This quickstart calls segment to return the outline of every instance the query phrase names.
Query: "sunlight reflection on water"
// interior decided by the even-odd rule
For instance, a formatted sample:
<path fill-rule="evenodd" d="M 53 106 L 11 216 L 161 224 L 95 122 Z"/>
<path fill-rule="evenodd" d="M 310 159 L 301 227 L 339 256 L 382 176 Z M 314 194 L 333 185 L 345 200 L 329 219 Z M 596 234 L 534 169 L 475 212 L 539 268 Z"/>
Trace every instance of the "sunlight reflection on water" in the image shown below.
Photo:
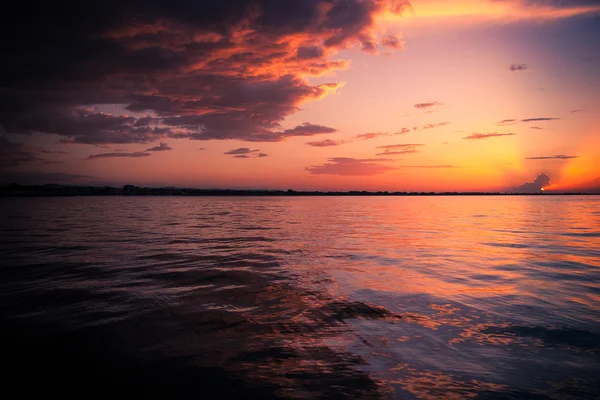
<path fill-rule="evenodd" d="M 104 197 L 0 200 L 0 281 L 4 355 L 14 373 L 61 382 L 67 375 L 83 382 L 136 383 L 141 382 L 194 383 L 226 393 L 262 398 L 370 397 L 435 399 L 528 397 L 543 398 L 590 398 L 599 396 L 600 356 L 600 198 L 588 197 L 206 198 L 154 198 Z"/>

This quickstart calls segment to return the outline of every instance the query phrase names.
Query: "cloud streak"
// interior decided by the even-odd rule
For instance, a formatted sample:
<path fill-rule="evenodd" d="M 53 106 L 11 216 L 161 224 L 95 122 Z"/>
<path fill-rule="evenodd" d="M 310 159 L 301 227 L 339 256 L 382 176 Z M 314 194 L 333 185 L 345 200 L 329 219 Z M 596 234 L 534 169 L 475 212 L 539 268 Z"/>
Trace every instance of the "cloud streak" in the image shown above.
<path fill-rule="evenodd" d="M 358 139 L 364 140 L 368 140 L 383 136 L 389 136 L 389 133 L 381 132 L 369 132 L 371 133 L 367 133 L 356 135 L 355 137 Z"/>
<path fill-rule="evenodd" d="M 387 145 L 375 147 L 379 149 L 384 149 L 384 151 L 375 155 L 382 156 L 403 155 L 408 154 L 419 153 L 418 148 L 424 146 L 423 144 L 395 144 L 391 145 Z"/>
<path fill-rule="evenodd" d="M 323 139 L 325 140 L 307 142 L 306 144 L 313 147 L 329 147 L 342 145 L 343 144 L 347 142 L 345 141 L 336 140 L 328 139 Z"/>
<path fill-rule="evenodd" d="M 547 121 L 551 121 L 558 120 L 561 118 L 551 117 L 539 117 L 537 118 L 531 118 L 523 119 L 520 121 L 525 122 L 532 122 Z"/>
<path fill-rule="evenodd" d="M 147 157 L 152 155 L 146 152 L 133 152 L 129 153 L 125 152 L 116 152 L 112 153 L 104 153 L 87 156 L 86 160 L 93 160 L 107 158 L 134 158 Z"/>
<path fill-rule="evenodd" d="M 509 136 L 513 136 L 517 134 L 515 133 L 500 133 L 494 132 L 492 133 L 484 133 L 486 134 L 478 133 L 474 133 L 471 135 L 463 138 L 463 139 L 472 140 L 478 140 L 490 138 L 495 137 Z"/>
<path fill-rule="evenodd" d="M 552 156 L 544 156 L 530 157 L 524 158 L 527 160 L 558 160 L 573 159 L 578 158 L 581 156 L 565 155 L 556 155 Z"/>
<path fill-rule="evenodd" d="M 522 71 L 526 70 L 529 68 L 527 64 L 514 64 L 510 65 L 509 69 L 511 72 Z"/>
<path fill-rule="evenodd" d="M 306 170 L 310 173 L 316 175 L 328 175 L 351 176 L 371 176 L 385 173 L 395 169 L 395 168 L 388 165 L 381 164 L 392 160 L 383 158 L 362 159 L 339 157 L 335 158 L 329 158 L 325 164 L 317 166 L 306 167 Z"/>
<path fill-rule="evenodd" d="M 420 109 L 425 109 L 430 108 L 436 106 L 441 106 L 444 104 L 436 101 L 434 102 L 422 103 L 418 103 L 414 105 L 415 108 Z"/>
<path fill-rule="evenodd" d="M 152 152 L 169 151 L 174 150 L 170 147 L 169 147 L 167 143 L 160 143 L 160 145 L 158 146 L 147 149 L 146 152 Z"/>

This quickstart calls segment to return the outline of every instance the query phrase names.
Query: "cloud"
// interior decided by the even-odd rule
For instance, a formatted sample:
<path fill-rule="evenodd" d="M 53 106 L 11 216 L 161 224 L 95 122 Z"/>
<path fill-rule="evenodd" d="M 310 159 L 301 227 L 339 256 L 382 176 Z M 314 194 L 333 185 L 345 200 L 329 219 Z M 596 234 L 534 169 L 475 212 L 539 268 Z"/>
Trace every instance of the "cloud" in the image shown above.
<path fill-rule="evenodd" d="M 395 150 L 389 151 L 391 150 L 385 150 L 384 152 L 380 153 L 376 153 L 376 155 L 389 156 L 396 155 L 400 155 L 409 154 L 418 153 L 418 151 L 414 149 L 409 149 L 405 150 Z"/>
<path fill-rule="evenodd" d="M 147 149 L 146 152 L 153 151 L 153 152 L 160 151 L 169 151 L 173 149 L 167 145 L 169 144 L 165 143 L 160 143 L 160 145 L 158 146 Z"/>
<path fill-rule="evenodd" d="M 252 150 L 248 148 L 236 148 L 238 149 L 233 149 L 224 153 L 224 154 L 231 155 L 243 155 L 261 152 L 259 151 L 261 150 L 257 149 Z"/>
<path fill-rule="evenodd" d="M 70 184 L 79 183 L 83 180 L 93 179 L 95 177 L 86 175 L 54 172 L 2 172 L 0 175 L 0 183 L 10 183 L 14 182 L 25 185 L 46 184 L 50 183 L 61 184 Z"/>
<path fill-rule="evenodd" d="M 472 139 L 477 140 L 489 138 L 493 137 L 512 136 L 516 135 L 516 133 L 500 133 L 495 132 L 491 133 L 487 133 L 485 134 L 479 133 L 473 133 L 472 135 L 462 138 L 465 139 Z"/>
<path fill-rule="evenodd" d="M 245 155 L 235 155 L 234 158 L 238 158 L 245 159 L 250 158 L 249 156 L 244 154 Z"/>
<path fill-rule="evenodd" d="M 378 146 L 375 148 L 386 149 L 401 149 L 414 148 L 424 146 L 424 144 L 394 144 L 392 145 L 388 145 Z"/>
<path fill-rule="evenodd" d="M 456 166 L 450 165 L 404 165 L 400 167 L 403 168 L 416 168 L 435 169 L 440 169 L 457 168 Z"/>
<path fill-rule="evenodd" d="M 401 130 L 394 133 L 394 135 L 398 135 L 405 134 L 411 132 L 411 130 L 407 128 L 402 128 Z"/>
<path fill-rule="evenodd" d="M 549 176 L 545 174 L 541 174 L 532 182 L 525 183 L 522 185 L 511 190 L 514 192 L 521 193 L 534 193 L 541 192 L 542 188 L 546 187 L 550 185 L 551 180 Z"/>
<path fill-rule="evenodd" d="M 310 146 L 317 147 L 325 147 L 338 146 L 342 144 L 346 143 L 346 141 L 335 140 L 329 139 L 323 139 L 325 140 L 307 142 L 306 144 Z"/>
<path fill-rule="evenodd" d="M 45 162 L 46 160 L 40 156 L 36 150 L 22 143 L 10 141 L 7 137 L 0 132 L 0 169 L 17 167 L 28 164 L 41 162 Z"/>
<path fill-rule="evenodd" d="M 577 113 L 582 112 L 585 110 L 581 109 L 574 109 L 569 112 L 571 113 Z"/>
<path fill-rule="evenodd" d="M 530 157 L 524 158 L 527 160 L 547 160 L 560 159 L 558 160 L 573 159 L 578 158 L 581 156 L 565 155 L 556 155 L 552 156 L 546 156 Z"/>
<path fill-rule="evenodd" d="M 202 147 L 197 150 L 202 151 L 206 150 L 206 148 Z"/>
<path fill-rule="evenodd" d="M 507 119 L 500 121 L 496 124 L 499 125 L 512 125 L 517 123 L 518 121 L 515 119 Z"/>
<path fill-rule="evenodd" d="M 356 135 L 355 137 L 362 140 L 368 140 L 376 138 L 382 136 L 389 136 L 389 133 L 379 132 L 374 132 L 372 133 L 367 133 Z"/>
<path fill-rule="evenodd" d="M 342 85 L 333 81 L 317 85 L 310 83 L 309 78 L 348 68 L 349 62 L 335 56 L 344 49 L 359 48 L 368 53 L 376 53 L 378 43 L 389 49 L 401 49 L 400 35 L 381 34 L 379 23 L 384 16 L 401 15 L 407 2 L 400 0 L 317 0 L 305 1 L 231 0 L 219 2 L 195 1 L 174 2 L 166 0 L 114 2 L 90 0 L 75 6 L 56 7 L 50 4 L 36 5 L 36 13 L 25 3 L 14 3 L 3 16 L 12 23 L 0 26 L 2 36 L 14 38 L 3 49 L 3 73 L 0 77 L 1 91 L 0 118 L 9 133 L 50 133 L 62 136 L 65 143 L 102 144 L 149 143 L 170 138 L 201 140 L 235 140 L 275 142 L 294 136 L 307 136 L 334 132 L 333 128 L 310 124 L 288 129 L 281 128 L 282 122 L 300 109 L 304 103 L 320 99 L 334 92 Z M 125 111 L 119 115 L 100 113 L 103 105 L 120 105 Z M 134 113 L 146 113 L 143 118 Z"/>
<path fill-rule="evenodd" d="M 390 159 L 381 158 L 365 159 L 345 158 L 340 157 L 336 158 L 329 158 L 327 163 L 319 166 L 315 166 L 307 167 L 306 170 L 315 175 L 328 175 L 351 176 L 370 176 L 384 173 L 396 169 L 392 167 L 381 163 L 391 161 Z"/>
<path fill-rule="evenodd" d="M 336 129 L 324 126 L 307 123 L 302 123 L 304 124 L 299 125 L 294 128 L 285 130 L 282 132 L 282 136 L 288 137 L 291 136 L 311 136 L 321 134 L 326 134 L 333 133 L 337 131 Z"/>
<path fill-rule="evenodd" d="M 537 130 L 541 130 L 544 128 L 536 126 L 533 126 L 529 128 Z"/>
<path fill-rule="evenodd" d="M 269 157 L 268 156 L 268 154 L 264 153 L 260 153 L 256 156 L 259 158 Z"/>
<path fill-rule="evenodd" d="M 547 117 L 544 117 L 540 118 L 534 118 L 522 119 L 522 122 L 532 122 L 545 121 L 549 121 L 558 120 L 561 118 Z"/>
<path fill-rule="evenodd" d="M 135 158 L 151 156 L 151 154 L 146 152 L 133 152 L 129 153 L 123 152 L 116 152 L 112 153 L 106 153 L 91 155 L 86 158 L 86 160 L 92 160 L 104 158 Z"/>
<path fill-rule="evenodd" d="M 518 71 L 523 71 L 528 69 L 528 65 L 526 64 L 512 64 L 511 66 L 510 64 L 509 70 L 513 72 Z"/>
<path fill-rule="evenodd" d="M 377 155 L 389 156 L 394 155 L 400 155 L 407 154 L 418 153 L 417 147 L 425 146 L 422 144 L 397 144 L 393 145 L 386 145 L 376 147 L 379 149 L 384 149 L 384 152 L 376 154 Z"/>
<path fill-rule="evenodd" d="M 444 126 L 449 124 L 449 122 L 441 122 L 439 123 L 427 124 L 420 126 L 415 126 L 413 127 L 413 131 L 417 131 L 424 130 L 432 129 L 437 127 Z"/>
<path fill-rule="evenodd" d="M 401 35 L 390 35 L 383 37 L 381 41 L 382 46 L 394 49 L 402 49 L 404 46 Z"/>
<path fill-rule="evenodd" d="M 439 102 L 435 101 L 437 102 L 422 103 L 418 103 L 414 105 L 415 108 L 420 109 L 424 109 L 436 106 L 440 106 L 444 104 Z"/>

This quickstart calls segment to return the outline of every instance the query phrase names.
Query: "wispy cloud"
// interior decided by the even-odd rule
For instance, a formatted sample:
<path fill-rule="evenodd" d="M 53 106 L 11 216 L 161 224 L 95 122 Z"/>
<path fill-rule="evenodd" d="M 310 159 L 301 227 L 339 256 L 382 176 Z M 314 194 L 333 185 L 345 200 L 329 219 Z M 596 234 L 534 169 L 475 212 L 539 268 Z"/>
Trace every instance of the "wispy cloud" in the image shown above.
<path fill-rule="evenodd" d="M 523 71 L 528 69 L 529 68 L 527 64 L 512 64 L 511 66 L 510 64 L 509 70 L 513 72 L 518 71 Z"/>
<path fill-rule="evenodd" d="M 377 146 L 378 149 L 384 149 L 383 153 L 377 153 L 376 155 L 386 156 L 397 155 L 402 155 L 407 154 L 418 153 L 417 147 L 425 146 L 422 144 L 396 144 L 392 145 Z"/>
<path fill-rule="evenodd" d="M 500 121 L 496 124 L 499 125 L 512 125 L 517 123 L 518 121 L 515 119 L 507 119 Z"/>
<path fill-rule="evenodd" d="M 432 123 L 419 126 L 415 126 L 413 127 L 413 131 L 418 131 L 431 129 L 436 128 L 442 126 L 448 125 L 450 123 L 448 122 L 441 122 L 439 123 Z"/>
<path fill-rule="evenodd" d="M 147 149 L 146 152 L 150 152 L 150 151 L 154 152 L 163 151 L 167 151 L 174 150 L 170 147 L 169 147 L 167 143 L 160 143 L 160 145 L 158 146 Z"/>
<path fill-rule="evenodd" d="M 252 150 L 248 148 L 236 148 L 238 149 L 233 149 L 224 153 L 224 154 L 229 155 L 243 155 L 252 153 L 256 153 L 260 151 L 261 150 L 257 149 Z"/>
<path fill-rule="evenodd" d="M 462 138 L 464 139 L 468 139 L 477 140 L 490 138 L 495 137 L 509 136 L 513 136 L 517 134 L 515 133 L 500 133 L 494 132 L 492 133 L 484 133 L 486 134 L 478 133 L 473 133 L 472 135 Z"/>
<path fill-rule="evenodd" d="M 529 128 L 537 130 L 541 130 L 544 128 L 537 126 L 533 126 Z"/>
<path fill-rule="evenodd" d="M 268 156 L 268 154 L 264 153 L 260 153 L 256 156 L 259 158 L 269 157 Z"/>
<path fill-rule="evenodd" d="M 115 152 L 113 153 L 106 153 L 91 155 L 86 158 L 86 160 L 92 160 L 104 158 L 128 158 L 126 157 L 133 158 L 146 157 L 151 155 L 150 153 L 144 152 L 133 152 L 129 153 L 123 152 Z"/>
<path fill-rule="evenodd" d="M 307 142 L 306 144 L 310 146 L 317 147 L 327 147 L 338 146 L 342 144 L 346 143 L 346 141 L 327 139 L 324 140 Z"/>
<path fill-rule="evenodd" d="M 454 168 L 458 168 L 458 167 L 451 165 L 402 165 L 401 168 L 416 168 L 435 169 L 441 169 Z"/>
<path fill-rule="evenodd" d="M 336 158 L 329 158 L 327 163 L 317 166 L 306 167 L 306 170 L 312 174 L 319 175 L 359 176 L 370 176 L 384 173 L 395 169 L 395 168 L 381 163 L 388 162 L 393 160 L 382 158 L 362 159 L 338 157 Z"/>
<path fill-rule="evenodd" d="M 405 127 L 403 128 L 399 131 L 395 132 L 394 135 L 398 135 L 405 134 L 411 132 L 411 130 Z"/>
<path fill-rule="evenodd" d="M 444 104 L 436 101 L 434 102 L 418 103 L 414 105 L 415 108 L 420 109 L 425 109 L 436 106 L 440 106 Z"/>
<path fill-rule="evenodd" d="M 537 118 L 531 118 L 523 119 L 520 121 L 525 122 L 532 122 L 545 121 L 549 121 L 558 120 L 561 118 L 551 117 L 539 117 Z"/>
<path fill-rule="evenodd" d="M 582 112 L 585 110 L 581 109 L 574 109 L 569 112 L 571 113 L 577 113 Z"/>
<path fill-rule="evenodd" d="M 565 155 L 556 155 L 552 156 L 546 156 L 528 157 L 524 159 L 529 160 L 554 160 L 559 159 L 557 160 L 573 159 L 578 158 L 581 156 Z"/>
<path fill-rule="evenodd" d="M 365 140 L 368 140 L 383 136 L 389 136 L 389 133 L 381 132 L 371 132 L 373 133 L 367 133 L 361 134 L 354 136 L 358 139 Z"/>

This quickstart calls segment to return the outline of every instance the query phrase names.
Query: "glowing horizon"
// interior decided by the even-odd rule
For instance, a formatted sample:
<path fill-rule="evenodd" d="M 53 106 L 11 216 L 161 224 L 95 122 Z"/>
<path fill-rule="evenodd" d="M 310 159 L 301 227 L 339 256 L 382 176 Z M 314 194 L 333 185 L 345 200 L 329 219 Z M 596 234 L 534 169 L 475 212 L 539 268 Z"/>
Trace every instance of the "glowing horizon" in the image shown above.
<path fill-rule="evenodd" d="M 551 179 L 545 191 L 600 188 L 600 138 L 597 102 L 600 98 L 600 54 L 594 43 L 600 33 L 600 4 L 588 0 L 574 2 L 511 0 L 416 0 L 409 2 L 394 0 L 317 1 L 308 5 L 279 6 L 257 0 L 248 8 L 200 6 L 177 12 L 165 6 L 142 11 L 128 5 L 118 12 L 135 19 L 136 23 L 107 22 L 90 12 L 83 22 L 44 37 L 44 28 L 55 29 L 55 19 L 41 20 L 26 11 L 14 24 L 29 21 L 28 35 L 15 35 L 15 45 L 6 52 L 7 72 L 0 85 L 6 100 L 0 110 L 0 180 L 87 184 L 131 184 L 151 186 L 317 190 L 458 191 L 505 191 L 533 181 L 543 174 Z M 111 17 L 117 9 L 105 9 L 91 1 L 90 10 Z"/>

